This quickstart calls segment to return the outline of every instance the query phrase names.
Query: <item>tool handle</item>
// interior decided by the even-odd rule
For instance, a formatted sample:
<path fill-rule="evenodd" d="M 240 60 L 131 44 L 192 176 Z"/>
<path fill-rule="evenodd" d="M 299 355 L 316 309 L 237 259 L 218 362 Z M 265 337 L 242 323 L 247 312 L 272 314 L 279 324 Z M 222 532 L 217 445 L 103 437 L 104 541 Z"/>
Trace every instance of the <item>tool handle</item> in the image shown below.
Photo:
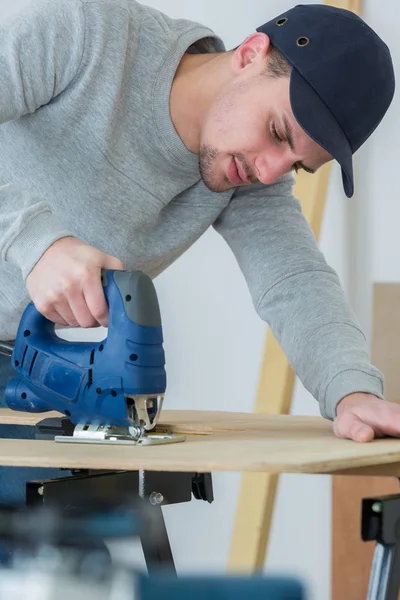
<path fill-rule="evenodd" d="M 122 309 L 128 317 L 132 322 L 142 326 L 161 326 L 161 316 L 157 296 L 151 279 L 140 271 L 110 270 L 102 270 L 101 277 L 105 296 L 109 309 L 108 326 L 110 331 L 117 321 L 118 325 Z M 49 336 L 53 339 L 55 335 L 55 324 L 38 311 L 32 302 L 30 303 L 23 318 L 26 334 L 39 332 L 43 335 Z"/>
<path fill-rule="evenodd" d="M 129 271 L 115 270 L 113 271 L 102 271 L 102 281 L 106 299 L 109 307 L 109 329 L 113 328 L 114 322 L 119 323 L 121 310 L 123 310 L 131 321 L 140 326 L 161 327 L 161 315 L 157 295 L 152 280 L 141 271 Z"/>

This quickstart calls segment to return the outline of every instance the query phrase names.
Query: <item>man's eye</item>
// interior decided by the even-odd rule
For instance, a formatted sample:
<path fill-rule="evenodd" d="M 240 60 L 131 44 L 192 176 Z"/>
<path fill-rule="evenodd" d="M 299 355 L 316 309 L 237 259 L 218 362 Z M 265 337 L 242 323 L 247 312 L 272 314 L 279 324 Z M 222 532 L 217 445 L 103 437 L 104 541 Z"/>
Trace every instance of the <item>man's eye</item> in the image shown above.
<path fill-rule="evenodd" d="M 273 136 L 277 141 L 281 143 L 284 142 L 283 138 L 281 138 L 277 132 L 274 124 L 272 124 L 271 127 L 271 132 Z"/>

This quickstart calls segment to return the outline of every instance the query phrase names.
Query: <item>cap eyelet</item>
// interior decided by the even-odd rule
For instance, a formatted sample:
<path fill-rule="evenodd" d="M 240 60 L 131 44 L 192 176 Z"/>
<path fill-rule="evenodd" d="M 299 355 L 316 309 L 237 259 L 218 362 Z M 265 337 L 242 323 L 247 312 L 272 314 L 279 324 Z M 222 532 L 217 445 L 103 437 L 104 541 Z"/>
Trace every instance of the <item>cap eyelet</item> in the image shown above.
<path fill-rule="evenodd" d="M 310 40 L 308 37 L 302 36 L 297 39 L 296 43 L 299 47 L 303 47 L 307 46 L 310 42 Z"/>
<path fill-rule="evenodd" d="M 276 20 L 276 25 L 278 26 L 282 26 L 288 22 L 288 18 L 282 17 L 284 18 L 280 18 L 277 22 Z"/>

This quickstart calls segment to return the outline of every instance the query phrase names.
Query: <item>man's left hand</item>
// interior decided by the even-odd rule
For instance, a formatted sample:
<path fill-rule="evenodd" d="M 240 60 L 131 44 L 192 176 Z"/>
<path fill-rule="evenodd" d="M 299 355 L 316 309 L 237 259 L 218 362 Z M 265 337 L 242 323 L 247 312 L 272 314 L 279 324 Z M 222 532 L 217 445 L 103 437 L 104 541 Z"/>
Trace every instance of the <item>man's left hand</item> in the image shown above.
<path fill-rule="evenodd" d="M 396 437 L 400 437 L 400 404 L 380 399 L 373 395 L 365 393 L 354 393 L 345 397 L 338 403 L 336 411 L 336 417 L 333 424 L 333 430 L 336 436 L 342 438 L 351 439 L 357 442 L 369 442 L 376 438 L 381 438 L 387 436 Z"/>

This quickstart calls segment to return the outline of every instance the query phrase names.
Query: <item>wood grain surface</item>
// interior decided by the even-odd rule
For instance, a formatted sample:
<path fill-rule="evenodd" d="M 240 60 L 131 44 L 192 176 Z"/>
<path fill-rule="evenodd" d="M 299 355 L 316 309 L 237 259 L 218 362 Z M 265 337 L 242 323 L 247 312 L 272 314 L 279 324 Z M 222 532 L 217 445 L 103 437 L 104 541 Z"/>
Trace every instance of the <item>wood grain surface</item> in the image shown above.
<path fill-rule="evenodd" d="M 256 414 L 213 411 L 166 411 L 162 413 L 161 428 L 187 434 L 186 442 L 159 446 L 113 446 L 86 444 L 65 444 L 52 441 L 0 439 L 0 464 L 50 467 L 110 469 L 211 472 L 215 471 L 258 472 L 334 473 L 362 467 L 362 472 L 368 474 L 368 469 L 388 465 L 396 473 L 400 468 L 400 440 L 391 439 L 377 440 L 368 444 L 358 444 L 349 440 L 340 440 L 334 436 L 330 422 L 319 417 L 283 415 L 260 415 Z M 33 415 L 1 410 L 0 422 L 32 424 L 49 414 Z"/>

